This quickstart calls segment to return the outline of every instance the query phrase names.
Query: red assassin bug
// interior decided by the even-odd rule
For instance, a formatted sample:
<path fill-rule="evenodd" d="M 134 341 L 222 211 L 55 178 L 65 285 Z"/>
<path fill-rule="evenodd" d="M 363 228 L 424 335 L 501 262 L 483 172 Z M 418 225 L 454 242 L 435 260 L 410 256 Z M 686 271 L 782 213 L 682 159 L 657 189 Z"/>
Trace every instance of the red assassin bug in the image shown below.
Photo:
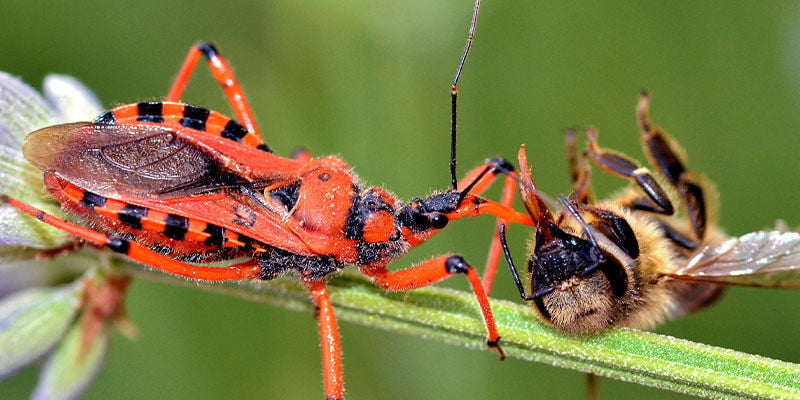
<path fill-rule="evenodd" d="M 167 273 L 204 280 L 271 279 L 291 270 L 298 274 L 316 304 L 322 346 L 325 394 L 328 399 L 343 398 L 343 378 L 338 326 L 325 284 L 325 277 L 351 263 L 386 290 L 408 290 L 429 285 L 459 272 L 466 275 L 476 295 L 488 332 L 488 344 L 503 355 L 490 307 L 478 274 L 459 256 L 443 256 L 394 273 L 385 268 L 390 261 L 433 236 L 452 220 L 485 214 L 495 215 L 502 221 L 531 224 L 530 217 L 510 209 L 515 183 L 512 165 L 499 158 L 475 169 L 458 183 L 455 178 L 455 121 L 456 85 L 471 43 L 480 2 L 476 1 L 469 37 L 452 86 L 453 121 L 451 157 L 453 188 L 403 205 L 381 187 L 365 187 L 342 160 L 331 156 L 313 159 L 304 152 L 291 159 L 277 156 L 265 145 L 248 103 L 227 62 L 211 44 L 201 43 L 192 48 L 165 100 L 124 105 L 102 114 L 93 122 L 64 124 L 38 130 L 27 136 L 23 151 L 30 162 L 44 171 L 45 187 L 66 209 L 81 218 L 83 225 L 67 222 L 3 194 L 0 200 L 71 234 L 88 244 L 109 249 Z M 179 101 L 200 57 L 204 57 L 231 104 L 239 123 L 217 112 Z M 500 173 L 508 174 L 501 204 L 478 197 Z M 240 258 L 247 260 L 222 267 L 201 265 Z"/>

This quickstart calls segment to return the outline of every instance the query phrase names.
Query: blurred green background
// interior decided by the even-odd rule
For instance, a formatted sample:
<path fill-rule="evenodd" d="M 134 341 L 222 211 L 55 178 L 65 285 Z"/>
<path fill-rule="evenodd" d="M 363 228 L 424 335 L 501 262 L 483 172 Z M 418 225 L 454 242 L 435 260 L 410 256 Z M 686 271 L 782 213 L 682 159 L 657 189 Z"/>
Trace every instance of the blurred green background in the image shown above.
<path fill-rule="evenodd" d="M 693 170 L 705 172 L 717 183 L 722 201 L 721 224 L 733 235 L 771 226 L 779 218 L 800 226 L 797 197 L 800 180 L 800 10 L 795 2 L 626 2 L 610 5 L 485 0 L 476 40 L 460 86 L 460 172 L 498 154 L 513 159 L 520 143 L 526 143 L 539 187 L 552 195 L 569 190 L 561 131 L 568 126 L 594 124 L 600 128 L 602 144 L 642 159 L 633 112 L 638 91 L 645 88 L 653 93 L 652 117 L 684 144 Z M 164 96 L 189 46 L 202 39 L 215 42 L 234 67 L 251 101 L 268 143 L 283 155 L 302 145 L 319 154 L 339 154 L 368 182 L 385 186 L 406 200 L 448 186 L 449 84 L 464 44 L 472 1 L 176 1 L 32 2 L 15 0 L 2 3 L 0 67 L 38 86 L 46 72 L 71 73 L 89 85 L 108 106 Z M 85 396 L 90 399 L 305 399 L 322 397 L 319 344 L 313 316 L 190 289 L 137 281 L 128 298 L 129 310 L 142 332 L 136 341 L 117 336 L 104 368 Z M 342 329 L 348 398 L 357 399 L 582 398 L 584 378 L 580 373 L 512 359 L 499 363 L 493 355 L 344 323 Z M 713 309 L 659 328 L 665 334 L 800 363 L 800 292 L 735 288 Z M 462 222 L 393 265 L 398 269 L 444 252 L 460 252 L 479 266 L 483 261 L 494 221 L 489 218 Z M 203 67 L 183 99 L 229 113 L 222 94 Z M 619 382 L 603 381 L 601 394 L 605 399 L 678 398 L 683 396 Z M 36 368 L 30 368 L 0 384 L 0 399 L 26 399 L 35 383 Z M 597 171 L 595 178 L 600 193 L 608 194 L 625 183 Z M 500 270 L 495 297 L 517 298 L 507 273 Z M 511 240 L 518 258 L 524 256 L 527 232 L 518 228 Z M 455 278 L 448 285 L 466 290 L 468 284 Z"/>

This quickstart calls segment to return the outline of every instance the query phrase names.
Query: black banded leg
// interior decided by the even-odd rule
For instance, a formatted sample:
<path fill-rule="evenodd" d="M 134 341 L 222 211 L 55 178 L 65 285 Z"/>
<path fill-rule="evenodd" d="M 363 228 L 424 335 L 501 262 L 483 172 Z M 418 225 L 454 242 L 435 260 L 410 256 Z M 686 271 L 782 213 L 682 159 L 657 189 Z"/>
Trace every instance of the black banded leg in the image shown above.
<path fill-rule="evenodd" d="M 119 237 L 109 236 L 104 233 L 65 221 L 28 204 L 6 195 L 0 195 L 0 204 L 5 203 L 52 226 L 65 231 L 88 243 L 100 247 L 107 247 L 116 253 L 126 256 L 136 261 L 171 274 L 197 279 L 214 281 L 251 279 L 258 278 L 262 272 L 261 268 L 256 260 L 249 260 L 244 262 L 223 267 L 208 267 L 189 264 L 171 258 L 156 252 L 136 242 Z"/>
<path fill-rule="evenodd" d="M 683 150 L 676 141 L 660 128 L 653 126 L 649 118 L 649 106 L 650 98 L 648 92 L 641 92 L 637 112 L 644 149 L 653 166 L 657 167 L 672 185 L 676 187 L 684 203 L 695 233 L 700 241 L 704 238 L 708 217 L 707 200 L 705 195 L 704 180 L 702 176 L 686 170 L 685 165 L 685 158 Z"/>
<path fill-rule="evenodd" d="M 597 142 L 598 131 L 593 127 L 587 127 L 587 133 L 589 137 L 588 151 L 595 163 L 602 168 L 617 175 L 635 182 L 643 190 L 647 197 L 632 201 L 632 208 L 667 215 L 672 215 L 675 211 L 673 204 L 666 193 L 654 178 L 650 171 L 623 154 L 601 148 Z"/>

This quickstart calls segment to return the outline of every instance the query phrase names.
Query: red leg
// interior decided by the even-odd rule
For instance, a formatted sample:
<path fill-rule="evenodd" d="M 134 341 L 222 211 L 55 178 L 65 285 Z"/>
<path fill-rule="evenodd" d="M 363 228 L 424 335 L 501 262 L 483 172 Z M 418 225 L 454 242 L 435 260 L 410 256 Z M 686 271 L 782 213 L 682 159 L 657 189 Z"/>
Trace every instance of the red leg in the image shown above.
<path fill-rule="evenodd" d="M 167 101 L 179 102 L 200 57 L 204 56 L 215 79 L 221 86 L 231 105 L 234 112 L 242 126 L 260 138 L 263 137 L 255 121 L 254 115 L 241 87 L 236 79 L 231 67 L 214 46 L 209 43 L 199 43 L 191 49 L 171 89 L 165 99 Z"/>
<path fill-rule="evenodd" d="M 327 400 L 336 400 L 343 399 L 344 388 L 341 345 L 337 322 L 324 280 L 304 281 L 305 286 L 311 294 L 316 306 L 321 342 L 325 392 Z"/>
<path fill-rule="evenodd" d="M 507 226 L 508 220 L 498 217 L 495 230 L 496 234 L 493 237 L 488 256 L 483 278 L 483 285 L 487 296 L 490 294 L 496 274 L 502 252 L 502 248 L 500 240 L 499 231 L 501 225 Z M 514 197 L 516 190 L 516 182 L 515 177 L 507 176 L 506 181 L 503 188 L 503 192 L 501 200 L 501 206 L 512 210 Z"/>
<path fill-rule="evenodd" d="M 505 356 L 498 343 L 500 339 L 490 305 L 479 276 L 475 270 L 460 256 L 441 256 L 415 266 L 395 272 L 389 271 L 382 265 L 371 265 L 361 266 L 362 271 L 385 290 L 410 290 L 430 285 L 447 278 L 457 273 L 462 273 L 466 275 L 475 294 L 479 304 L 488 333 L 487 343 L 489 347 L 497 350 L 502 360 Z"/>
<path fill-rule="evenodd" d="M 452 219 L 457 219 L 467 215 L 474 216 L 485 214 L 493 215 L 498 218 L 494 235 L 491 243 L 484 274 L 483 285 L 487 295 L 490 293 L 499 263 L 502 252 L 499 235 L 496 233 L 500 225 L 508 225 L 509 222 L 527 224 L 531 226 L 532 222 L 527 214 L 517 212 L 513 210 L 513 201 L 516 190 L 516 175 L 511 164 L 500 158 L 496 158 L 470 171 L 457 185 L 458 190 L 468 190 L 469 196 L 465 197 L 460 206 L 452 216 L 447 216 Z M 502 171 L 506 175 L 500 204 L 475 197 L 486 191 Z"/>
<path fill-rule="evenodd" d="M 306 149 L 302 148 L 298 148 L 293 152 L 292 159 L 296 160 L 305 164 L 312 160 L 313 156 L 311 152 Z"/>
<path fill-rule="evenodd" d="M 215 281 L 257 278 L 261 272 L 260 266 L 253 260 L 224 267 L 204 267 L 181 262 L 156 252 L 135 242 L 117 237 L 110 237 L 106 234 L 76 225 L 48 214 L 34 207 L 2 194 L 0 198 L 0 203 L 6 203 L 48 224 L 74 235 L 83 240 L 100 247 L 108 247 L 113 251 L 124 255 L 132 259 L 165 272 L 190 278 Z"/>

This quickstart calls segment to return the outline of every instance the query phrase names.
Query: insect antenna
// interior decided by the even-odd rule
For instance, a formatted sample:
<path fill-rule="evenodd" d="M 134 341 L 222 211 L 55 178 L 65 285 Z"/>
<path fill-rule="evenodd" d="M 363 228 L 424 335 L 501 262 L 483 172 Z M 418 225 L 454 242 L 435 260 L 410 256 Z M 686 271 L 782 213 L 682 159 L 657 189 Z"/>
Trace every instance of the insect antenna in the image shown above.
<path fill-rule="evenodd" d="M 457 188 L 456 159 L 457 125 L 457 92 L 458 94 L 457 84 L 460 77 L 471 47 L 475 33 L 481 0 L 476 0 L 474 7 L 467 40 L 451 86 L 451 135 L 450 162 L 449 162 L 451 177 L 451 183 L 454 190 Z"/>

